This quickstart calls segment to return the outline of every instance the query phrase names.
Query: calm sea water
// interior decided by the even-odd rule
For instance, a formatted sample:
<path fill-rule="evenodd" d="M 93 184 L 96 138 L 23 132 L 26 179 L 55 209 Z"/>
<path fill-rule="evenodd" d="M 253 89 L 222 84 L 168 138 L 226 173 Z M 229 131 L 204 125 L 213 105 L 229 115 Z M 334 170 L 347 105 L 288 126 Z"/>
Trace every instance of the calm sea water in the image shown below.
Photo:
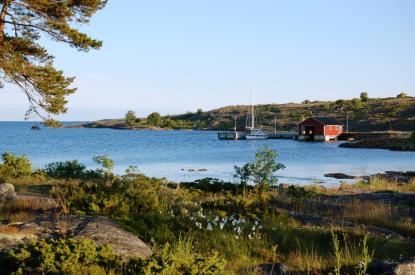
<path fill-rule="evenodd" d="M 36 168 L 40 168 L 51 162 L 77 159 L 91 168 L 97 167 L 92 160 L 92 156 L 105 154 L 116 161 L 116 173 L 123 173 L 129 165 L 137 165 L 140 171 L 150 176 L 163 177 L 176 181 L 185 181 L 207 177 L 213 177 L 232 181 L 233 166 L 244 164 L 252 159 L 256 150 L 266 144 L 280 153 L 279 159 L 287 168 L 277 173 L 280 178 L 280 182 L 305 184 L 320 180 L 329 185 L 340 183 L 338 180 L 323 177 L 327 173 L 339 172 L 356 175 L 364 175 L 391 170 L 407 171 L 415 169 L 415 152 L 395 152 L 384 150 L 354 149 L 338 148 L 339 142 L 321 143 L 313 143 L 288 140 L 240 141 L 218 141 L 216 132 L 196 131 L 132 131 L 105 129 L 57 129 L 43 128 L 40 132 L 29 129 L 33 123 L 25 122 L 0 122 L 0 152 L 7 151 L 28 156 Z M 188 169 L 208 169 L 203 172 L 189 172 Z"/>

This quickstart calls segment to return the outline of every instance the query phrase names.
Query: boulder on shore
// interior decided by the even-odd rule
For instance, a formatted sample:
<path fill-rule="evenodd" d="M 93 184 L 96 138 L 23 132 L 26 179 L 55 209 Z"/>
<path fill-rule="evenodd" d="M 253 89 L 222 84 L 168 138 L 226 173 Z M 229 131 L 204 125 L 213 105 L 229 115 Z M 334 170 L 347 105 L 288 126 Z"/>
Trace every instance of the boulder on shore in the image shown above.
<path fill-rule="evenodd" d="M 145 258 L 149 257 L 152 253 L 151 248 L 138 238 L 137 236 L 122 229 L 114 222 L 109 219 L 102 217 L 80 216 L 62 216 L 58 217 L 52 216 L 39 217 L 32 222 L 24 223 L 16 223 L 0 226 L 0 248 L 7 249 L 17 244 L 24 243 L 33 240 L 37 240 L 51 238 L 73 238 L 77 239 L 84 238 L 90 239 L 101 245 L 107 244 L 111 246 L 115 254 L 121 257 L 125 260 L 138 257 Z"/>
<path fill-rule="evenodd" d="M 16 191 L 15 193 L 14 185 L 13 185 L 9 183 L 1 183 L 0 186 L 0 202 L 3 201 L 15 201 L 17 196 Z"/>

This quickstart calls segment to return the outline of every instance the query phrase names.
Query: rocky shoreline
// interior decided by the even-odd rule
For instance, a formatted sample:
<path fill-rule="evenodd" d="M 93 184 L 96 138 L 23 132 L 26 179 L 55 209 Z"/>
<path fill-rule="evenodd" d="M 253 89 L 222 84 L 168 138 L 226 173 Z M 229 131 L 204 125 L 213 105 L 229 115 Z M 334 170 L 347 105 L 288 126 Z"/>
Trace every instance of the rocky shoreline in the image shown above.
<path fill-rule="evenodd" d="M 411 138 L 371 138 L 367 139 L 364 139 L 356 141 L 348 142 L 340 144 L 339 147 L 348 148 L 353 148 L 376 149 L 386 149 L 396 151 L 415 151 L 415 139 Z"/>
<path fill-rule="evenodd" d="M 343 173 L 328 173 L 323 176 L 338 179 L 358 179 L 368 181 L 371 179 L 369 178 L 377 177 L 377 178 L 386 180 L 399 183 L 408 183 L 415 179 L 415 171 L 409 171 L 405 172 L 399 171 L 385 171 L 385 173 L 378 173 L 370 175 L 366 175 L 358 176 L 350 175 Z"/>

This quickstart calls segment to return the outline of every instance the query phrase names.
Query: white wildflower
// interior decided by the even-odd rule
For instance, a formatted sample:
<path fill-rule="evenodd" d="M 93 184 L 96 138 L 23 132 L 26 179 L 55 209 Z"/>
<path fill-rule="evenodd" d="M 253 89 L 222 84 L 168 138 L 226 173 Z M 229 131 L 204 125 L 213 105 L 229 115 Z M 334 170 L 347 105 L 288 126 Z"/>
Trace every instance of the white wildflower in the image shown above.
<path fill-rule="evenodd" d="M 213 229 L 211 224 L 209 223 L 208 222 L 207 229 L 207 230 L 212 231 Z"/>

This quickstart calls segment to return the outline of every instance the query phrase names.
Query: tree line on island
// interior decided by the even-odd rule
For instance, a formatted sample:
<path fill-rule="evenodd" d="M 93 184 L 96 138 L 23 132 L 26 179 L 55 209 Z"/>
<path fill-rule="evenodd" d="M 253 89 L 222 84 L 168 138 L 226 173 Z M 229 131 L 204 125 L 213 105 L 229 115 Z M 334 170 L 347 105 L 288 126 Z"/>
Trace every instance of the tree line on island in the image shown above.
<path fill-rule="evenodd" d="M 126 113 L 124 118 L 125 124 L 129 129 L 144 127 L 154 127 L 168 129 L 191 129 L 205 126 L 204 122 L 198 121 L 193 121 L 182 119 L 178 119 L 173 117 L 167 116 L 163 116 L 157 112 L 153 112 L 143 119 L 136 116 L 135 112 L 130 110 Z M 197 112 L 198 115 L 202 114 L 202 110 L 200 108 Z"/>
<path fill-rule="evenodd" d="M 371 131 L 415 131 L 414 115 L 415 111 L 415 98 L 409 96 L 405 93 L 400 93 L 394 98 L 371 98 L 367 92 L 362 92 L 359 98 L 354 98 L 349 100 L 341 99 L 334 101 L 315 101 L 305 100 L 301 103 L 271 104 L 264 104 L 256 106 L 256 111 L 259 123 L 266 130 L 273 132 L 275 125 L 278 131 L 289 131 L 297 129 L 298 123 L 309 117 L 316 116 L 322 116 L 333 117 L 345 125 L 348 124 L 349 130 L 362 132 Z M 126 129 L 153 127 L 171 129 L 195 129 L 218 130 L 232 130 L 235 125 L 235 117 L 238 129 L 243 129 L 245 125 L 248 106 L 228 106 L 209 111 L 199 109 L 195 112 L 188 112 L 184 114 L 163 116 L 156 112 L 151 113 L 145 118 L 138 118 L 133 111 L 128 111 L 124 118 Z M 119 121 L 106 120 L 98 122 L 109 127 Z"/>

